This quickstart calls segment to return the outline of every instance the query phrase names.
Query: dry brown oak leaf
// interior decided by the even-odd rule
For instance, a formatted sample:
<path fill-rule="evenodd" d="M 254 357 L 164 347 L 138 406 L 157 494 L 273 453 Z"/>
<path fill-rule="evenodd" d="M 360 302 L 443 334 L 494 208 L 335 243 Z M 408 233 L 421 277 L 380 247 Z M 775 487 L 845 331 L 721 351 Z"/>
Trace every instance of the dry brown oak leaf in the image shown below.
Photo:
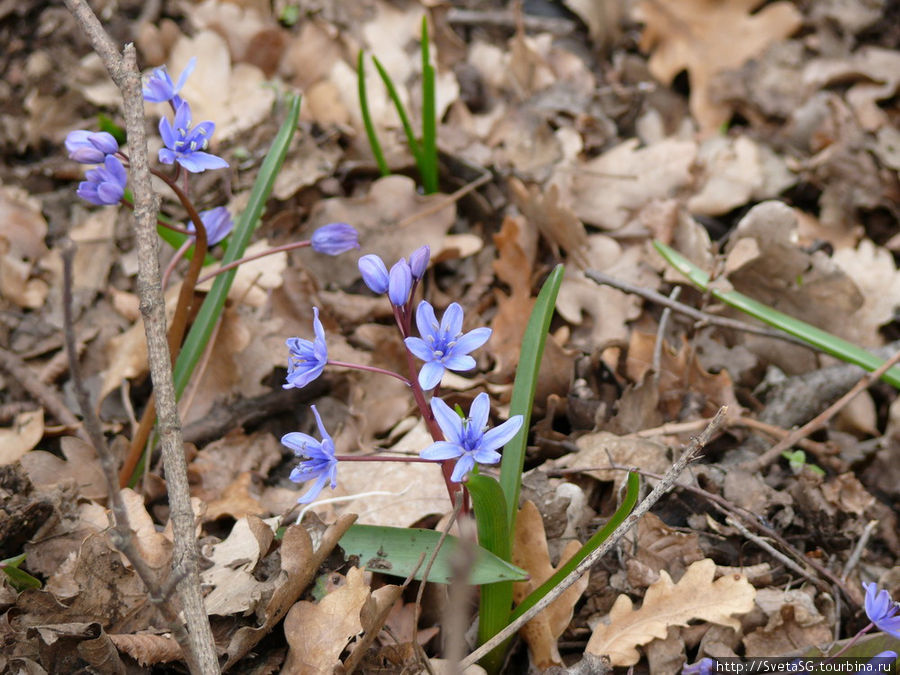
<path fill-rule="evenodd" d="M 613 666 L 632 666 L 641 659 L 636 647 L 657 639 L 665 639 L 669 626 L 687 626 L 689 621 L 697 619 L 738 629 L 740 624 L 732 615 L 748 613 L 754 606 L 756 591 L 743 574 L 729 574 L 714 581 L 715 563 L 709 558 L 691 564 L 677 585 L 667 573 L 661 570 L 659 579 L 647 589 L 641 608 L 635 610 L 629 597 L 623 594 L 618 597 L 610 611 L 608 624 L 601 624 L 596 627 L 585 650 L 596 656 L 608 655 Z"/>
<path fill-rule="evenodd" d="M 639 44 L 643 51 L 652 53 L 648 63 L 651 73 L 664 84 L 670 84 L 679 71 L 687 69 L 690 80 L 690 109 L 702 132 L 714 131 L 729 119 L 731 112 L 727 105 L 714 100 L 710 95 L 710 84 L 714 76 L 722 71 L 739 68 L 751 58 L 762 54 L 769 45 L 790 36 L 802 24 L 802 16 L 791 2 L 774 2 L 755 14 L 750 14 L 763 0 L 643 0 L 636 6 L 635 17 L 646 25 Z"/>

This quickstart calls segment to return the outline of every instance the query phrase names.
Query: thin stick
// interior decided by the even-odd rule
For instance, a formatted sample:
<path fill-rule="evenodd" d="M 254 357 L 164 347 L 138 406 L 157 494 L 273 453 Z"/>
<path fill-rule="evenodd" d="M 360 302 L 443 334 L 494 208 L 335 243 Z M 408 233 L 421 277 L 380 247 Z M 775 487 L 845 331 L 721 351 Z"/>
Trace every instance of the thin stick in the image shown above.
<path fill-rule="evenodd" d="M 652 360 L 653 380 L 655 385 L 658 386 L 661 375 L 661 359 L 665 333 L 672 311 L 671 307 L 665 307 L 662 313 L 659 323 L 653 351 Z M 670 294 L 669 299 L 674 302 L 678 300 L 681 292 L 681 286 L 676 286 Z"/>
<path fill-rule="evenodd" d="M 818 586 L 823 583 L 809 572 L 805 570 L 798 564 L 776 549 L 763 538 L 751 532 L 741 523 L 730 515 L 726 517 L 726 523 L 737 529 L 743 536 L 784 564 L 787 567 Z"/>
<path fill-rule="evenodd" d="M 134 45 L 128 43 L 122 56 L 85 0 L 65 0 L 66 6 L 85 32 L 123 96 L 126 132 L 129 140 L 131 178 L 134 196 L 135 229 L 139 264 L 137 285 L 146 333 L 149 363 L 158 412 L 160 440 L 165 461 L 167 486 L 174 539 L 173 562 L 190 643 L 185 656 L 193 673 L 213 674 L 220 672 L 214 641 L 200 591 L 195 521 L 191 503 L 180 421 L 178 417 L 174 384 L 166 331 L 165 302 L 161 287 L 156 228 L 158 205 L 151 183 L 140 76 L 137 66 Z M 198 225 L 198 248 L 201 240 Z"/>
<path fill-rule="evenodd" d="M 825 426 L 829 420 L 848 404 L 851 400 L 878 380 L 887 370 L 900 361 L 900 352 L 897 352 L 874 371 L 867 373 L 845 394 L 824 411 L 801 427 L 793 431 L 787 436 L 754 460 L 748 462 L 741 468 L 752 473 L 760 470 L 779 457 L 781 453 L 789 448 L 797 442 Z"/>
<path fill-rule="evenodd" d="M 84 426 L 90 442 L 97 453 L 107 485 L 110 507 L 114 518 L 114 527 L 109 531 L 112 544 L 126 556 L 146 588 L 151 600 L 157 607 L 172 630 L 174 636 L 186 656 L 191 655 L 191 643 L 184 624 L 179 620 L 177 611 L 170 601 L 170 593 L 164 592 L 157 576 L 140 553 L 134 542 L 134 533 L 130 525 L 127 507 L 118 484 L 116 459 L 106 442 L 100 421 L 90 401 L 89 395 L 81 377 L 78 361 L 72 305 L 72 273 L 75 248 L 71 241 L 67 239 L 62 243 L 63 275 L 63 289 L 62 296 L 65 344 L 69 360 L 69 371 L 76 397 L 84 419 Z"/>
<path fill-rule="evenodd" d="M 38 377 L 21 358 L 12 352 L 0 347 L 0 369 L 4 370 L 15 380 L 61 423 L 70 428 L 83 440 L 90 442 L 89 438 L 79 421 L 66 406 L 54 389 L 43 382 Z"/>
<path fill-rule="evenodd" d="M 463 669 L 473 664 L 504 641 L 553 602 L 569 587 L 573 584 L 616 545 L 619 541 L 638 521 L 675 483 L 678 477 L 707 443 L 724 421 L 727 408 L 723 406 L 706 427 L 697 437 L 693 438 L 687 448 L 645 499 L 634 510 L 602 545 L 590 554 L 556 587 L 541 600 L 463 660 L 459 665 Z"/>
<path fill-rule="evenodd" d="M 809 344 L 782 332 L 750 324 L 737 320 L 706 313 L 688 305 L 676 301 L 654 291 L 640 287 L 593 270 L 585 270 L 585 276 L 599 284 L 609 286 L 630 294 L 638 295 L 646 300 L 656 303 L 704 323 L 789 342 L 810 349 L 814 349 Z"/>
<path fill-rule="evenodd" d="M 861 558 L 862 553 L 865 549 L 872 534 L 880 521 L 876 520 L 870 520 L 866 525 L 863 532 L 846 563 L 841 575 L 841 579 L 846 581 L 852 571 L 856 566 Z"/>

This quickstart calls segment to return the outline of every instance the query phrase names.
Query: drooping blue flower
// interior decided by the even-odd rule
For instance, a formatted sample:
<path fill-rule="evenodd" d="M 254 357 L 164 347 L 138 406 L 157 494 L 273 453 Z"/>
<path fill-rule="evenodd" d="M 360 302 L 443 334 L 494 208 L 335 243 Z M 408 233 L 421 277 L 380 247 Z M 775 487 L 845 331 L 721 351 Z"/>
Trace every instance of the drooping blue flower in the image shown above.
<path fill-rule="evenodd" d="M 340 222 L 325 225 L 317 229 L 311 237 L 311 245 L 314 250 L 320 253 L 335 256 L 353 249 L 359 249 L 358 234 L 354 227 L 346 223 Z"/>
<path fill-rule="evenodd" d="M 184 85 L 188 76 L 192 73 L 196 66 L 197 60 L 195 56 L 189 62 L 178 78 L 177 84 L 173 84 L 165 66 L 155 69 L 148 79 L 143 89 L 143 96 L 146 101 L 155 102 L 163 102 L 172 101 L 173 107 L 177 109 L 184 100 L 177 95 Z"/>
<path fill-rule="evenodd" d="M 192 115 L 190 107 L 186 101 L 182 101 L 176 110 L 174 124 L 164 117 L 160 121 L 159 128 L 160 134 L 166 147 L 159 150 L 159 161 L 165 164 L 178 163 L 190 172 L 197 173 L 210 169 L 227 168 L 229 164 L 221 157 L 205 152 L 215 128 L 214 122 L 208 121 L 201 122 L 192 128 Z"/>
<path fill-rule="evenodd" d="M 431 460 L 445 460 L 459 458 L 454 467 L 451 478 L 455 482 L 461 482 L 472 469 L 476 462 L 483 464 L 495 464 L 500 461 L 501 455 L 496 451 L 501 448 L 515 436 L 523 424 L 523 415 L 515 415 L 495 428 L 487 430 L 487 424 L 490 407 L 488 394 L 482 392 L 473 400 L 468 418 L 463 419 L 443 401 L 435 396 L 431 401 L 431 408 L 446 440 L 436 442 L 420 452 L 420 458 Z"/>
<path fill-rule="evenodd" d="M 410 293 L 412 289 L 412 275 L 410 266 L 405 259 L 401 259 L 392 266 L 389 275 L 388 296 L 390 301 L 394 306 L 401 307 L 405 305 L 409 299 Z"/>
<path fill-rule="evenodd" d="M 127 174 L 120 160 L 114 155 L 106 155 L 103 165 L 87 171 L 85 175 L 86 180 L 80 183 L 76 191 L 79 197 L 95 205 L 117 205 L 123 196 L 127 178 Z"/>
<path fill-rule="evenodd" d="M 306 458 L 290 473 L 290 479 L 295 482 L 300 483 L 316 478 L 316 481 L 310 489 L 298 499 L 298 503 L 309 503 L 316 499 L 329 479 L 332 490 L 337 486 L 336 476 L 338 461 L 335 455 L 335 448 L 333 440 L 326 430 L 315 405 L 311 406 L 316 420 L 319 432 L 322 438 L 321 442 L 307 434 L 299 432 L 292 432 L 283 436 L 281 440 L 282 444 L 292 449 L 297 456 Z"/>
<path fill-rule="evenodd" d="M 463 311 L 459 303 L 450 303 L 438 325 L 433 307 L 426 301 L 422 301 L 418 306 L 416 313 L 416 322 L 421 337 L 411 337 L 405 338 L 406 347 L 418 358 L 425 362 L 419 374 L 419 385 L 426 390 L 431 390 L 439 384 L 445 370 L 464 371 L 474 368 L 476 364 L 474 358 L 468 354 L 488 341 L 492 330 L 482 326 L 462 335 Z"/>
<path fill-rule="evenodd" d="M 893 669 L 890 668 L 898 658 L 898 653 L 891 650 L 887 650 L 879 653 L 873 657 L 861 668 L 857 671 L 857 675 L 860 675 L 864 673 L 893 672 Z"/>
<path fill-rule="evenodd" d="M 900 616 L 898 616 L 900 605 L 893 601 L 888 591 L 883 589 L 879 590 L 875 583 L 864 583 L 863 585 L 866 590 L 865 603 L 865 611 L 870 620 L 880 630 L 891 635 L 900 640 Z"/>
<path fill-rule="evenodd" d="M 71 159 L 81 164 L 99 164 L 104 163 L 106 156 L 118 153 L 119 146 L 114 137 L 109 132 L 92 132 L 85 130 L 75 130 L 68 134 L 65 141 L 65 146 Z"/>
<path fill-rule="evenodd" d="M 713 659 L 709 657 L 705 657 L 696 663 L 689 665 L 685 665 L 681 671 L 682 675 L 711 675 L 715 663 Z"/>
<path fill-rule="evenodd" d="M 358 267 L 364 282 L 370 289 L 377 294 L 383 294 L 388 290 L 389 284 L 389 274 L 385 264 L 381 258 L 374 254 L 368 254 L 360 258 L 358 262 Z"/>
<path fill-rule="evenodd" d="M 287 382 L 282 388 L 302 388 L 317 378 L 322 372 L 327 362 L 328 356 L 324 330 L 320 320 L 318 307 L 313 307 L 314 319 L 313 323 L 315 336 L 314 341 L 298 338 L 289 338 L 286 343 L 290 351 L 288 365 Z"/>
<path fill-rule="evenodd" d="M 412 253 L 409 257 L 409 263 L 413 279 L 420 280 L 424 275 L 427 269 L 430 258 L 430 246 L 424 245 Z"/>
<path fill-rule="evenodd" d="M 216 207 L 216 208 L 200 212 L 200 216 L 205 228 L 207 236 L 207 246 L 211 247 L 218 243 L 230 234 L 234 226 L 234 224 L 229 212 L 226 207 Z M 195 231 L 194 223 L 189 222 L 186 229 L 191 232 Z"/>

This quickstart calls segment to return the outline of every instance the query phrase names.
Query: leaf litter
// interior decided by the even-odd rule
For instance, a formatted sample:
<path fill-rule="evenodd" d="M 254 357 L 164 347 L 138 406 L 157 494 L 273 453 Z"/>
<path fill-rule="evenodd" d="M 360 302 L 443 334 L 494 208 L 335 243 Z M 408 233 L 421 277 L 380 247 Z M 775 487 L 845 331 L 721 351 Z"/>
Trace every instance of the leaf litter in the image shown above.
<path fill-rule="evenodd" d="M 860 619 L 860 581 L 876 581 L 900 598 L 898 396 L 876 384 L 814 438 L 843 468 L 820 477 L 810 466 L 781 460 L 752 474 L 736 468 L 790 430 L 765 414 L 781 404 L 775 392 L 833 362 L 802 348 L 718 325 L 715 317 L 746 318 L 685 287 L 679 300 L 708 313 L 702 324 L 624 291 L 598 285 L 582 274 L 587 268 L 666 295 L 683 282 L 648 246 L 656 236 L 711 273 L 716 288 L 732 288 L 868 348 L 897 347 L 897 78 L 900 42 L 888 3 L 686 2 L 639 0 L 571 1 L 556 19 L 527 14 L 523 32 L 514 11 L 495 21 L 501 3 L 462 3 L 445 11 L 426 2 L 300 3 L 296 22 L 285 21 L 287 4 L 208 2 L 139 15 L 137 2 L 120 3 L 106 19 L 116 34 L 135 36 L 142 65 L 179 72 L 193 55 L 199 63 L 185 95 L 197 103 L 196 118 L 217 121 L 216 148 L 238 166 L 229 180 L 204 177 L 200 190 L 212 200 L 242 204 L 277 125 L 285 92 L 304 91 L 301 123 L 254 243 L 260 249 L 306 237 L 319 225 L 342 220 L 358 228 L 362 251 L 392 261 L 427 243 L 433 252 L 424 292 L 438 310 L 460 301 L 470 323 L 494 329 L 474 372 L 444 380 L 464 409 L 480 390 L 490 393 L 498 410 L 507 405 L 524 327 L 540 283 L 556 261 L 568 263 L 541 375 L 526 469 L 537 506 L 519 519 L 516 537 L 536 542 L 517 553 L 538 584 L 613 512 L 627 466 L 662 475 L 679 448 L 721 404 L 730 406 L 726 428 L 624 544 L 525 629 L 506 672 L 576 663 L 587 653 L 666 674 L 705 656 L 798 654 L 854 632 Z M 78 243 L 74 287 L 85 377 L 114 448 L 124 448 L 150 391 L 136 292 L 136 262 L 128 216 L 111 209 L 87 212 L 73 195 L 76 172 L 60 147 L 66 133 L 105 115 L 118 120 L 118 95 L 75 25 L 57 8 L 27 2 L 0 26 L 8 41 L 0 125 L 0 348 L 25 362 L 25 372 L 0 364 L 0 559 L 27 553 L 22 568 L 44 582 L 41 589 L 0 588 L 4 669 L 57 672 L 83 667 L 142 670 L 181 659 L 175 643 L 108 534 L 108 493 L 92 448 L 67 433 L 30 381 L 42 380 L 75 412 L 68 373 L 55 366 L 62 348 L 59 244 L 65 234 Z M 351 513 L 369 525 L 432 526 L 451 509 L 435 467 L 414 464 L 342 466 L 336 502 L 317 506 L 280 536 L 279 517 L 296 514 L 291 456 L 276 440 L 286 431 L 313 431 L 308 403 L 318 403 L 342 453 L 415 454 L 430 442 L 401 383 L 333 368 L 307 392 L 281 392 L 288 335 L 310 336 L 311 306 L 319 306 L 335 359 L 402 369 L 404 355 L 391 341 L 386 308 L 363 289 L 354 260 L 326 259 L 303 250 L 265 259 L 240 271 L 206 368 L 183 415 L 188 425 L 221 415 L 223 432 L 187 448 L 207 602 L 224 665 L 245 671 L 265 665 L 288 672 L 326 672 L 362 644 L 364 667 L 420 668 L 414 633 L 439 672 L 442 589 L 431 589 L 420 609 L 401 595 L 378 641 L 363 641 L 381 597 L 394 596 L 384 579 L 331 552 Z M 443 193 L 422 196 L 398 119 L 371 66 L 368 79 L 373 116 L 394 176 L 378 178 L 356 101 L 355 56 L 361 48 L 385 64 L 417 124 L 421 89 L 417 48 L 423 14 L 433 26 Z M 154 568 L 168 570 L 171 542 L 164 472 L 153 464 L 139 489 L 124 492 L 139 548 Z M 805 577 L 731 523 L 748 508 L 759 522 L 741 521 L 804 570 Z M 474 179 L 463 167 L 490 175 L 488 183 L 462 196 L 453 192 Z M 819 413 L 831 402 L 811 392 L 806 403 Z M 842 582 L 824 587 L 823 569 Z"/>

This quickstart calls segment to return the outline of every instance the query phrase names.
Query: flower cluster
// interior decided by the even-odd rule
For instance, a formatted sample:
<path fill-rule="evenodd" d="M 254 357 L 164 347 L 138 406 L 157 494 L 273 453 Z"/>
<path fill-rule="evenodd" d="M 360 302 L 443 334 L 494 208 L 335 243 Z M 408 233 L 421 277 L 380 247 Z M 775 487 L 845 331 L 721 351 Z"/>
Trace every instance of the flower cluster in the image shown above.
<path fill-rule="evenodd" d="M 121 160 L 117 155 L 120 147 L 114 137 L 107 132 L 92 132 L 85 130 L 76 130 L 68 134 L 65 143 L 70 158 L 79 163 L 103 165 L 86 171 L 85 180 L 78 185 L 77 194 L 88 202 L 99 206 L 117 204 L 122 199 L 127 181 L 127 174 Z"/>
<path fill-rule="evenodd" d="M 392 305 L 407 352 L 424 363 L 412 381 L 390 371 L 381 371 L 404 381 L 417 392 L 417 400 L 423 413 L 431 416 L 434 442 L 420 452 L 420 459 L 438 462 L 456 460 L 450 476 L 451 482 L 462 483 L 477 464 L 497 464 L 501 458 L 499 450 L 519 432 L 523 424 L 523 416 L 516 415 L 494 428 L 488 426 L 490 403 L 488 395 L 482 392 L 474 398 L 467 417 L 458 416 L 441 398 L 433 396 L 429 404 L 425 403 L 424 392 L 437 389 L 446 370 L 469 371 L 477 365 L 470 353 L 484 344 L 490 337 L 492 330 L 481 326 L 463 334 L 463 308 L 457 303 L 450 303 L 439 322 L 431 304 L 423 299 L 417 306 L 415 316 L 419 336 L 410 335 L 411 305 L 417 284 L 424 276 L 431 255 L 428 247 L 424 246 L 397 262 L 389 270 L 381 258 L 373 254 L 362 256 L 357 263 L 364 283 L 374 292 L 387 295 Z M 302 388 L 319 377 L 327 364 L 374 370 L 381 369 L 329 361 L 327 343 L 318 308 L 313 307 L 313 339 L 288 338 L 288 372 L 284 388 Z M 295 475 L 304 480 L 317 476 L 319 480 L 302 499 L 304 503 L 313 499 L 324 486 L 321 457 L 317 454 L 302 462 Z"/>

